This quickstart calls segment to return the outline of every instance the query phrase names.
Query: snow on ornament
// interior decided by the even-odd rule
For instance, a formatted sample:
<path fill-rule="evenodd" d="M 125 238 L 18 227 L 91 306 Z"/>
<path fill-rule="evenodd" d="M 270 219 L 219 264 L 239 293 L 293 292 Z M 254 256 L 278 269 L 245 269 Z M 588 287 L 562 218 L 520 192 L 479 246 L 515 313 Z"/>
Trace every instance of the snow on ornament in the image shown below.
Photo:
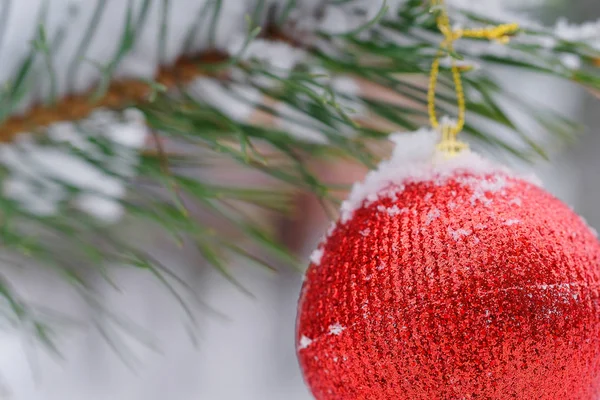
<path fill-rule="evenodd" d="M 308 269 L 299 304 L 296 339 L 299 359 L 307 384 L 317 400 L 350 399 L 446 400 L 457 399 L 533 399 L 590 400 L 598 398 L 600 386 L 600 244 L 591 229 L 571 209 L 530 180 L 522 178 L 467 150 L 450 159 L 436 158 L 433 131 L 397 136 L 397 148 L 393 157 L 354 188 L 343 208 L 341 219 L 319 247 L 318 263 L 313 262 Z"/>

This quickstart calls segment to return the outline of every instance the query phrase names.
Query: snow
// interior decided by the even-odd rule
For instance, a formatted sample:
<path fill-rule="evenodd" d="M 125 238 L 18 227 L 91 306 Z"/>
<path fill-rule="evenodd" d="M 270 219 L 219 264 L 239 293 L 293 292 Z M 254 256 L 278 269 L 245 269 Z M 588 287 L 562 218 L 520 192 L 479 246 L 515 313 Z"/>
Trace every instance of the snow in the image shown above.
<path fill-rule="evenodd" d="M 348 76 L 335 76 L 330 79 L 330 87 L 337 95 L 335 99 L 337 103 L 344 112 L 354 117 L 363 117 L 368 114 L 368 110 L 365 104 L 357 98 L 362 94 L 362 89 L 355 79 Z M 324 90 L 321 88 L 316 88 L 317 92 L 319 90 Z"/>
<path fill-rule="evenodd" d="M 314 342 L 311 339 L 303 335 L 300 340 L 299 345 L 299 349 L 302 350 L 307 348 Z"/>
<path fill-rule="evenodd" d="M 520 223 L 521 221 L 517 219 L 509 219 L 504 222 L 504 225 L 509 226 L 515 225 Z"/>
<path fill-rule="evenodd" d="M 522 199 L 520 198 L 515 198 L 511 200 L 510 200 L 509 204 L 512 204 L 520 207 L 522 204 Z"/>
<path fill-rule="evenodd" d="M 401 214 L 408 212 L 408 208 L 403 208 L 401 209 L 396 205 L 390 207 L 386 207 L 381 205 L 377 207 L 378 212 L 387 213 L 390 217 L 394 217 Z"/>
<path fill-rule="evenodd" d="M 210 78 L 198 78 L 188 86 L 189 93 L 198 99 L 201 99 L 217 109 L 235 121 L 247 121 L 255 111 L 256 105 L 261 103 L 262 95 L 259 90 L 247 85 L 236 84 L 224 85 L 216 79 Z"/>
<path fill-rule="evenodd" d="M 441 216 L 441 212 L 440 210 L 436 208 L 428 213 L 427 216 L 426 225 L 430 225 L 433 221 L 437 219 Z"/>
<path fill-rule="evenodd" d="M 509 185 L 509 184 L 505 177 L 501 175 L 496 175 L 486 179 L 481 179 L 481 177 L 462 177 L 457 179 L 457 182 L 472 189 L 473 193 L 470 199 L 470 203 L 474 205 L 478 202 L 480 202 L 487 206 L 492 205 L 492 200 L 487 197 L 485 193 L 493 193 L 500 192 Z"/>
<path fill-rule="evenodd" d="M 315 144 L 326 144 L 329 140 L 323 132 L 329 130 L 331 134 L 351 135 L 355 131 L 342 123 L 336 123 L 337 127 L 333 130 L 329 127 L 309 114 L 284 102 L 280 102 L 275 105 L 276 114 L 274 124 L 296 138 Z M 314 75 L 324 75 L 316 79 L 320 85 L 307 84 L 308 88 L 318 97 L 327 98 L 331 95 L 325 90 L 328 86 L 335 95 L 335 103 L 348 115 L 355 118 L 365 116 L 367 112 L 367 108 L 364 103 L 356 98 L 360 95 L 361 89 L 355 79 L 347 76 L 329 76 L 329 72 L 313 66 L 310 71 Z M 301 93 L 298 97 L 301 101 L 314 102 L 305 94 Z"/>
<path fill-rule="evenodd" d="M 34 214 L 42 216 L 52 215 L 57 213 L 59 203 L 64 200 L 66 196 L 60 185 L 50 182 L 46 182 L 43 184 L 38 184 L 36 187 L 26 180 L 18 176 L 14 177 L 7 177 L 3 183 L 3 191 L 5 196 L 10 199 L 18 200 L 23 208 Z M 42 194 L 38 196 L 35 195 L 36 192 Z M 0 157 L 2 157 L 2 153 L 0 150 Z"/>
<path fill-rule="evenodd" d="M 319 266 L 321 262 L 324 252 L 325 251 L 321 248 L 314 250 L 310 257 L 310 260 L 315 266 Z"/>
<path fill-rule="evenodd" d="M 124 178 L 133 177 L 139 161 L 139 151 L 146 141 L 147 129 L 142 114 L 136 110 L 129 110 L 121 114 L 100 109 L 80 124 L 86 128 L 84 132 L 78 132 L 73 124 L 65 123 L 57 123 L 49 128 L 50 145 L 37 144 L 28 134 L 21 134 L 14 143 L 0 145 L 0 162 L 10 173 L 3 183 L 2 189 L 7 197 L 15 201 L 28 211 L 37 215 L 48 216 L 57 214 L 62 203 L 69 200 L 68 186 L 79 191 L 72 200 L 76 207 L 102 221 L 115 222 L 121 218 L 124 210 L 120 202 L 126 194 L 126 185 Z M 112 154 L 104 154 L 90 139 L 105 139 L 112 147 Z M 100 164 L 100 168 L 81 156 L 74 154 L 68 146 L 81 151 L 91 160 Z M 92 131 L 93 135 L 85 136 Z"/>
<path fill-rule="evenodd" d="M 326 233 L 326 237 L 328 238 L 332 235 L 335 230 L 337 226 L 338 225 L 334 222 L 331 222 L 329 227 Z"/>
<path fill-rule="evenodd" d="M 360 231 L 359 230 L 360 235 L 364 237 L 368 236 L 371 232 L 372 231 L 368 228 L 365 229 Z"/>
<path fill-rule="evenodd" d="M 476 14 L 496 20 L 510 22 L 516 22 L 523 26 L 529 27 L 536 24 L 521 11 L 517 12 L 511 10 L 518 8 L 522 10 L 526 7 L 532 7 L 540 4 L 544 0 L 488 0 L 484 1 L 478 0 L 446 0 L 453 18 L 461 17 L 459 14 L 452 12 L 452 9 L 465 10 L 471 13 Z"/>
<path fill-rule="evenodd" d="M 444 184 L 459 172 L 471 174 L 471 176 L 459 179 L 460 183 L 470 187 L 474 190 L 473 202 L 480 200 L 484 202 L 492 201 L 485 197 L 485 193 L 501 191 L 507 184 L 507 177 L 518 177 L 507 168 L 494 163 L 469 150 L 465 150 L 455 157 L 448 159 L 436 152 L 435 146 L 438 140 L 439 134 L 435 131 L 428 128 L 424 128 L 414 133 L 400 133 L 392 135 L 391 139 L 395 144 L 395 149 L 390 159 L 381 163 L 377 170 L 370 172 L 363 182 L 355 184 L 348 199 L 342 204 L 341 215 L 341 222 L 345 223 L 349 221 L 357 208 L 384 197 L 389 197 L 403 191 L 405 183 L 430 182 L 439 186 Z M 488 175 L 494 175 L 488 179 L 481 178 Z"/>
<path fill-rule="evenodd" d="M 217 2 L 210 0 L 190 1 L 151 1 L 143 25 L 137 25 L 144 0 L 118 1 L 107 1 L 94 32 L 85 44 L 80 43 L 84 33 L 93 25 L 93 16 L 96 10 L 96 2 L 81 0 L 53 0 L 44 22 L 45 31 L 50 42 L 61 29 L 65 29 L 62 45 L 53 51 L 53 68 L 55 72 L 59 98 L 68 93 L 84 93 L 101 78 L 103 73 L 98 66 L 104 66 L 114 59 L 123 36 L 128 7 L 132 6 L 134 26 L 138 31 L 132 48 L 115 67 L 114 74 L 115 78 L 131 78 L 150 79 L 156 75 L 159 66 L 172 64 L 181 55 L 198 53 L 211 48 L 237 55 L 248 35 L 247 15 L 252 15 L 253 2 L 241 2 L 237 0 L 220 0 L 214 35 L 208 35 Z M 10 14 L 0 48 L 0 57 L 5 61 L 0 72 L 0 86 L 13 79 L 18 66 L 29 54 L 38 24 L 37 19 L 43 4 L 43 0 L 11 1 Z M 306 58 L 306 52 L 282 42 L 254 39 L 242 55 L 243 59 L 254 59 L 265 63 L 274 74 L 283 77 L 297 64 Z M 50 88 L 47 68 L 43 61 L 42 54 L 37 54 L 31 81 L 37 85 L 39 90 L 29 92 L 17 108 L 16 112 L 23 112 L 33 103 L 48 95 Z M 166 24 L 164 47 L 159 40 L 164 17 Z M 297 17 L 305 17 L 305 9 Z M 204 18 L 198 18 L 204 9 Z M 263 21 L 252 21 L 258 25 Z M 214 44 L 209 41 L 214 36 Z"/>
<path fill-rule="evenodd" d="M 543 30 L 543 26 L 522 12 L 523 7 L 535 7 L 544 0 L 534 0 L 524 1 L 520 0 L 508 1 L 496 0 L 483 2 L 479 0 L 448 0 L 450 10 L 466 10 L 470 13 L 477 14 L 498 21 L 508 23 L 516 22 L 522 27 Z M 547 49 L 554 49 L 558 44 L 558 40 L 585 43 L 600 51 L 600 20 L 587 22 L 580 24 L 568 22 L 566 18 L 560 18 L 548 35 L 531 35 L 523 34 L 516 36 L 513 40 L 526 44 L 535 44 Z M 476 50 L 472 54 L 482 53 L 501 54 L 510 54 L 515 57 L 519 57 L 518 53 L 513 52 L 505 46 L 493 43 L 486 43 L 479 45 L 469 42 L 470 50 Z M 559 59 L 566 68 L 575 70 L 580 68 L 582 62 L 579 56 L 572 54 L 560 54 Z M 457 21 L 463 21 L 466 19 L 459 13 L 451 12 L 451 18 Z M 515 12 L 511 9 L 521 9 Z"/>
<path fill-rule="evenodd" d="M 71 92 L 83 92 L 100 79 L 102 72 L 96 64 L 107 65 L 115 56 L 124 31 L 128 6 L 132 4 L 133 20 L 137 22 L 144 0 L 118 1 L 107 1 L 94 32 L 86 44 L 81 44 L 82 35 L 91 27 L 97 2 L 82 0 L 53 0 L 44 23 L 48 41 L 52 40 L 60 29 L 65 28 L 64 40 L 61 46 L 52 53 L 59 97 Z M 195 54 L 212 46 L 208 34 L 210 26 L 206 19 L 199 19 L 200 12 L 205 6 L 214 7 L 215 3 L 209 0 L 168 2 L 168 11 L 163 11 L 163 1 L 151 1 L 144 24 L 137 27 L 139 31 L 131 51 L 124 56 L 114 72 L 117 78 L 133 77 L 148 79 L 156 75 L 159 65 L 170 64 L 183 54 Z M 18 66 L 30 51 L 30 44 L 34 37 L 43 1 L 39 0 L 11 1 L 11 11 L 0 52 L 0 56 L 4 61 L 0 74 L 0 85 L 11 79 Z M 247 26 L 245 17 L 252 9 L 252 3 L 242 3 L 237 0 L 222 0 L 217 18 L 214 48 L 225 51 L 235 39 L 246 32 Z M 42 94 L 48 94 L 50 88 L 46 66 L 38 54 L 32 76 L 41 78 L 36 80 Z M 162 50 L 157 39 L 160 35 L 163 18 L 166 18 L 166 36 Z M 20 106 L 19 111 L 26 109 L 35 100 L 32 90 Z M 208 14 L 212 17 L 213 13 L 210 9 Z M 189 48 L 183 48 L 187 41 Z"/>
<path fill-rule="evenodd" d="M 228 53 L 233 56 L 238 56 L 245 60 L 252 60 L 260 62 L 266 66 L 269 71 L 280 78 L 287 78 L 294 67 L 306 59 L 308 55 L 304 50 L 294 47 L 284 42 L 261 39 L 252 40 L 244 50 L 243 46 L 247 41 L 247 34 L 241 32 L 232 40 L 227 49 Z"/>
<path fill-rule="evenodd" d="M 448 231 L 449 235 L 456 241 L 460 240 L 463 237 L 468 236 L 472 234 L 471 230 L 459 228 L 460 229 L 454 229 L 450 227 L 449 226 Z"/>
<path fill-rule="evenodd" d="M 290 14 L 291 18 L 297 21 L 297 30 L 305 32 L 323 32 L 328 34 L 337 35 L 347 33 L 359 28 L 376 17 L 384 5 L 388 7 L 387 16 L 396 15 L 400 7 L 404 5 L 405 0 L 354 0 L 356 1 L 336 2 L 325 2 L 317 12 L 309 13 L 304 12 L 301 7 Z M 298 2 L 302 7 L 302 2 Z M 318 18 L 313 16 L 318 14 Z"/>
<path fill-rule="evenodd" d="M 341 325 L 342 324 L 336 323 L 329 326 L 329 333 L 332 335 L 339 336 L 346 328 Z"/>
<path fill-rule="evenodd" d="M 478 61 L 465 59 L 461 60 L 456 60 L 449 56 L 440 59 L 440 66 L 444 68 L 448 68 L 452 67 L 453 63 L 458 67 L 468 69 L 472 71 L 476 71 L 481 69 L 481 65 Z"/>
<path fill-rule="evenodd" d="M 331 34 L 342 34 L 356 29 L 375 18 L 385 4 L 387 8 L 386 16 L 391 17 L 397 15 L 399 11 L 407 2 L 406 0 L 355 0 L 351 1 L 324 4 L 320 11 L 320 18 L 306 16 L 300 17 L 300 12 L 292 13 L 292 17 L 298 19 L 299 30 L 312 32 L 319 31 Z M 529 19 L 523 17 L 522 13 L 514 13 L 509 10 L 516 6 L 534 6 L 539 4 L 542 0 L 487 0 L 483 2 L 479 0 L 448 0 L 447 4 L 453 14 L 454 9 L 465 10 L 496 19 L 505 19 L 511 21 L 515 20 L 530 23 Z"/>
<path fill-rule="evenodd" d="M 238 32 L 228 44 L 226 49 L 228 54 L 238 57 L 243 60 L 254 60 L 268 63 L 273 66 L 273 63 L 280 63 L 281 68 L 290 69 L 293 64 L 294 57 L 296 54 L 295 49 L 287 44 L 260 38 L 248 41 L 248 35 L 243 32 Z M 286 60 L 277 60 L 274 58 L 289 58 Z"/>
<path fill-rule="evenodd" d="M 571 70 L 579 70 L 582 66 L 582 61 L 580 56 L 574 54 L 570 54 L 564 53 L 559 56 L 560 59 L 562 64 L 567 68 Z"/>
<path fill-rule="evenodd" d="M 588 22 L 581 24 L 574 24 L 570 23 L 564 18 L 560 18 L 557 22 L 554 31 L 555 35 L 560 39 L 575 42 L 584 42 L 589 44 L 598 49 L 600 49 L 600 20 L 592 22 Z"/>
<path fill-rule="evenodd" d="M 275 107 L 278 116 L 274 120 L 275 125 L 294 137 L 312 143 L 321 144 L 325 144 L 329 141 L 322 131 L 328 128 L 319 121 L 313 118 L 307 113 L 301 111 L 281 101 Z"/>
<path fill-rule="evenodd" d="M 323 16 L 318 27 L 325 33 L 332 34 L 341 34 L 350 31 L 358 26 L 357 23 L 353 24 L 348 15 L 341 7 L 329 6 L 324 8 L 323 12 Z"/>

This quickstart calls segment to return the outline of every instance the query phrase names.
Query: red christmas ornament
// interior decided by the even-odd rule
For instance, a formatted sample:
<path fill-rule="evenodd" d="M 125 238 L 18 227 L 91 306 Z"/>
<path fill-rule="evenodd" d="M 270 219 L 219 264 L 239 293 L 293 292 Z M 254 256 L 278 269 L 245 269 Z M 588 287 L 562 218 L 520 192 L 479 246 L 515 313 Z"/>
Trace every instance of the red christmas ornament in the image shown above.
<path fill-rule="evenodd" d="M 600 244 L 590 228 L 569 208 L 536 185 L 486 163 L 472 153 L 466 153 L 442 164 L 418 163 L 400 167 L 387 163 L 353 193 L 341 219 L 313 255 L 300 300 L 297 327 L 298 356 L 307 383 L 317 400 L 396 399 L 400 400 L 511 399 L 594 400 L 600 392 Z"/>

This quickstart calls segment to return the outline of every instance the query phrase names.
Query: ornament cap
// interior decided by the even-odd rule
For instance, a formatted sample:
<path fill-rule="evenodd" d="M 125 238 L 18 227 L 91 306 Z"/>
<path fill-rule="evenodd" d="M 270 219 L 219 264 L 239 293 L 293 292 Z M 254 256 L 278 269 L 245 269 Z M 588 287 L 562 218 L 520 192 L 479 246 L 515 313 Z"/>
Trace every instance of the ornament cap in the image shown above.
<path fill-rule="evenodd" d="M 457 133 L 459 130 L 458 122 L 447 117 L 444 117 L 437 129 L 441 135 L 441 141 L 437 144 L 435 157 L 442 157 L 446 159 L 454 158 L 455 157 L 462 152 L 469 149 L 469 145 L 465 142 L 458 140 Z"/>

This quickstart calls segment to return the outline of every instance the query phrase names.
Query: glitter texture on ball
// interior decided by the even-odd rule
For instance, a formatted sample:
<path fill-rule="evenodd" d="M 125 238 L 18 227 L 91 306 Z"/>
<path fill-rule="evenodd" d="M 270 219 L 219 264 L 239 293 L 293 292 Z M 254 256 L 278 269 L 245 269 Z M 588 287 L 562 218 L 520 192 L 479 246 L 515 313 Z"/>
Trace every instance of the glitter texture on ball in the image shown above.
<path fill-rule="evenodd" d="M 343 208 L 340 221 L 320 245 L 308 271 L 300 299 L 296 338 L 299 360 L 308 386 L 317 400 L 396 399 L 400 400 L 503 399 L 591 400 L 598 398 L 600 383 L 600 244 L 593 231 L 568 207 L 535 184 L 491 164 L 470 152 L 451 160 L 434 163 L 428 156 L 398 166 L 396 155 L 357 187 Z"/>

